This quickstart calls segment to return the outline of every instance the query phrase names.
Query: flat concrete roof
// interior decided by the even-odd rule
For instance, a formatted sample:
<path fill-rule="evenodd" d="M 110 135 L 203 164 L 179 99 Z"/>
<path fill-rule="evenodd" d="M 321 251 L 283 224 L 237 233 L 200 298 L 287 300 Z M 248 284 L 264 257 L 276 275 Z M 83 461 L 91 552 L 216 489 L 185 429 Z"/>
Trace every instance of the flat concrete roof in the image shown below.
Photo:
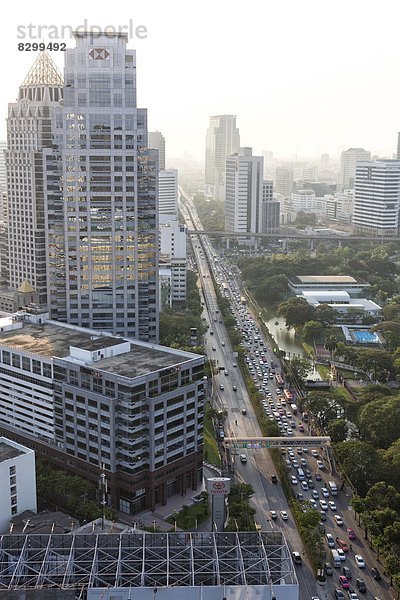
<path fill-rule="evenodd" d="M 357 279 L 351 276 L 336 276 L 330 275 L 324 276 L 295 276 L 297 280 L 302 283 L 342 283 L 346 284 L 353 283 L 358 283 Z"/>
<path fill-rule="evenodd" d="M 23 454 L 25 453 L 12 445 L 5 443 L 7 442 L 0 441 L 0 462 L 4 462 L 4 461 L 12 459 Z"/>
<path fill-rule="evenodd" d="M 23 328 L 7 331 L 0 333 L 0 347 L 14 348 L 26 353 L 39 355 L 50 360 L 55 357 L 67 359 L 70 355 L 70 346 L 87 350 L 96 350 L 130 341 L 130 351 L 89 363 L 85 363 L 87 366 L 98 370 L 102 370 L 132 378 L 151 372 L 181 364 L 198 357 L 200 355 L 171 350 L 158 345 L 133 340 L 126 338 L 103 335 L 99 332 L 66 326 L 53 321 L 42 324 L 24 323 Z M 77 360 L 72 360 L 74 364 L 79 364 Z"/>

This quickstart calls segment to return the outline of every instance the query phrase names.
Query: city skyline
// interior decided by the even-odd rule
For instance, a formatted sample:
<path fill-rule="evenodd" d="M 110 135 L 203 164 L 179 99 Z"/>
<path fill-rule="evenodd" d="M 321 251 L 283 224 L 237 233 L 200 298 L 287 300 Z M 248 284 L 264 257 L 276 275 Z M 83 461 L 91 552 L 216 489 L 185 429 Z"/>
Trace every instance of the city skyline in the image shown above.
<path fill-rule="evenodd" d="M 293 1 L 270 4 L 239 15 L 235 10 L 228 11 L 225 2 L 212 7 L 213 19 L 209 18 L 211 3 L 206 2 L 196 14 L 196 24 L 180 10 L 184 5 L 176 0 L 172 7 L 142 6 L 132 13 L 122 8 L 115 19 L 115 26 L 133 21 L 134 26 L 142 24 L 147 27 L 147 38 L 131 38 L 129 45 L 137 50 L 139 62 L 138 77 L 140 90 L 138 104 L 149 108 L 149 129 L 162 131 L 169 145 L 169 157 L 174 158 L 187 152 L 200 160 L 204 161 L 204 132 L 211 114 L 236 114 L 242 145 L 252 146 L 256 154 L 271 149 L 276 157 L 317 156 L 325 152 L 337 157 L 345 147 L 365 147 L 375 154 L 391 158 L 396 149 L 396 139 L 400 124 L 397 107 L 400 99 L 400 83 L 392 75 L 396 72 L 399 52 L 396 43 L 395 2 L 386 1 L 381 11 L 370 11 L 364 2 L 361 22 L 356 3 L 346 7 L 346 19 L 343 19 L 344 2 L 336 3 L 334 12 L 312 0 L 302 7 Z M 70 22 L 73 11 L 53 6 L 50 20 L 46 4 L 35 7 L 34 17 L 28 9 L 23 20 L 16 16 L 7 17 L 2 47 L 8 58 L 2 75 L 6 83 L 0 95 L 3 114 L 0 139 L 5 139 L 4 121 L 10 90 L 17 89 L 33 61 L 32 52 L 18 52 L 18 26 L 31 23 L 81 25 L 85 18 Z M 96 7 L 96 18 L 86 18 L 92 25 L 103 26 L 111 24 L 109 10 Z M 60 70 L 62 66 L 62 52 L 51 52 Z M 73 47 L 72 39 L 60 40 L 66 42 L 68 48 Z M 275 24 L 265 32 L 265 22 Z M 236 51 L 234 61 L 229 54 Z"/>

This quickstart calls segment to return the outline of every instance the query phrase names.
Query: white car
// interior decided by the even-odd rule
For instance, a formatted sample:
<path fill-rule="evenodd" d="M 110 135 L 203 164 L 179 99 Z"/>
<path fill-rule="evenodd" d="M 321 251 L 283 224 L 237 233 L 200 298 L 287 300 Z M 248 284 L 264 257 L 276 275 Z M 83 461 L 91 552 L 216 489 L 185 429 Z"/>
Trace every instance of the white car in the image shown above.
<path fill-rule="evenodd" d="M 295 458 L 292 462 L 292 466 L 297 469 L 298 467 L 299 469 L 299 463 Z"/>
<path fill-rule="evenodd" d="M 281 518 L 284 520 L 288 520 L 288 513 L 285 511 L 280 511 Z"/>
<path fill-rule="evenodd" d="M 329 507 L 332 511 L 336 511 L 337 509 L 336 505 L 333 501 L 329 501 L 328 503 Z"/>
<path fill-rule="evenodd" d="M 337 552 L 339 557 L 341 561 L 344 561 L 346 559 L 346 555 L 343 550 L 342 548 L 337 548 Z"/>
<path fill-rule="evenodd" d="M 317 464 L 318 468 L 322 470 L 322 469 L 326 468 L 325 467 L 324 463 L 320 460 L 317 460 Z"/>
<path fill-rule="evenodd" d="M 296 477 L 295 476 L 291 476 L 291 482 L 293 485 L 297 485 L 298 482 Z"/>
<path fill-rule="evenodd" d="M 328 498 L 329 496 L 329 492 L 327 488 L 323 487 L 321 489 L 321 493 L 324 498 Z"/>
<path fill-rule="evenodd" d="M 349 592 L 349 596 L 348 594 L 349 600 L 359 600 L 359 596 L 354 592 Z"/>
<path fill-rule="evenodd" d="M 336 523 L 338 526 L 342 526 L 343 524 L 343 520 L 340 515 L 336 515 L 338 514 L 334 515 L 334 519 Z"/>
<path fill-rule="evenodd" d="M 328 505 L 325 501 L 321 499 L 319 502 L 319 504 L 322 510 L 327 511 L 328 509 Z"/>
<path fill-rule="evenodd" d="M 312 455 L 313 456 L 317 458 L 319 458 L 319 454 L 317 450 L 316 449 L 312 449 L 311 453 Z"/>
<path fill-rule="evenodd" d="M 271 510 L 270 513 L 271 519 L 275 520 L 276 518 L 277 520 L 277 512 L 275 510 Z"/>
<path fill-rule="evenodd" d="M 244 454 L 240 454 L 240 461 L 243 463 L 247 463 L 247 456 Z"/>
<path fill-rule="evenodd" d="M 315 500 L 316 499 L 313 498 L 309 499 L 309 501 L 310 506 L 314 509 L 317 509 L 317 505 Z"/>
<path fill-rule="evenodd" d="M 358 567 L 361 568 L 365 568 L 366 565 L 365 564 L 363 557 L 360 555 L 355 555 L 355 561 Z"/>
<path fill-rule="evenodd" d="M 306 481 L 302 481 L 301 484 L 301 486 L 304 491 L 308 491 L 309 487 L 307 482 Z"/>

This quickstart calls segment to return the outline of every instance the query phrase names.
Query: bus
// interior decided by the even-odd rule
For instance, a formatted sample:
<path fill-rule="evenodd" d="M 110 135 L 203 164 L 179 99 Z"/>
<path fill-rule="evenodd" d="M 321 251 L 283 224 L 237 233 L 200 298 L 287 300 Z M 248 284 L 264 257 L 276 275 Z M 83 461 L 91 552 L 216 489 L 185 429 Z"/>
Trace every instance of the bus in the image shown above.
<path fill-rule="evenodd" d="M 293 395 L 288 389 L 284 389 L 283 392 L 285 398 L 290 404 L 293 400 Z"/>
<path fill-rule="evenodd" d="M 330 492 L 332 496 L 337 496 L 338 492 L 336 483 L 333 481 L 329 481 L 328 483 L 328 487 Z"/>
<path fill-rule="evenodd" d="M 279 388 L 283 388 L 284 386 L 284 382 L 282 376 L 278 374 L 275 375 L 275 380 L 277 385 Z"/>

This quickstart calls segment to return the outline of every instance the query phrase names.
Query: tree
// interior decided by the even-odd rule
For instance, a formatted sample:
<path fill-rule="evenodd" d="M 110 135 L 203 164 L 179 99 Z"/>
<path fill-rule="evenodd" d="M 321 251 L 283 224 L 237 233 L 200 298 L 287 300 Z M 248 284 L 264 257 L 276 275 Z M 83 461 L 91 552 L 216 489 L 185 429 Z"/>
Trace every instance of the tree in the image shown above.
<path fill-rule="evenodd" d="M 337 315 L 336 311 L 330 306 L 326 304 L 319 304 L 315 309 L 314 318 L 321 323 L 326 326 L 333 324 L 336 321 Z"/>
<path fill-rule="evenodd" d="M 365 509 L 371 511 L 378 508 L 379 509 L 389 508 L 397 512 L 400 510 L 400 495 L 393 485 L 387 485 L 385 482 L 381 481 L 373 485 L 368 491 L 365 498 Z"/>
<path fill-rule="evenodd" d="M 361 436 L 364 440 L 368 440 L 371 444 L 377 448 L 388 448 L 399 437 L 400 421 L 400 395 L 387 398 L 383 398 L 370 402 L 361 408 L 358 421 Z"/>
<path fill-rule="evenodd" d="M 302 329 L 302 337 L 305 342 L 311 343 L 315 340 L 318 341 L 324 336 L 325 328 L 323 324 L 315 320 L 310 320 L 312 321 L 307 321 L 304 325 Z"/>
<path fill-rule="evenodd" d="M 330 436 L 333 443 L 341 442 L 346 440 L 348 431 L 348 426 L 346 420 L 342 419 L 335 419 L 337 420 L 332 420 L 328 422 L 326 429 L 326 433 Z"/>
<path fill-rule="evenodd" d="M 299 211 L 297 215 L 296 219 L 294 223 L 295 227 L 300 228 L 304 228 L 308 226 L 315 226 L 317 222 L 317 218 L 315 214 L 313 213 L 306 213 L 303 211 Z"/>
<path fill-rule="evenodd" d="M 338 341 L 336 349 L 334 353 L 336 358 L 341 360 L 346 364 L 350 365 L 354 365 L 358 357 L 358 351 L 351 346 L 347 346 L 344 342 Z"/>
<path fill-rule="evenodd" d="M 308 321 L 313 319 L 315 309 L 303 298 L 295 297 L 296 298 L 291 298 L 278 306 L 278 315 L 285 318 L 287 328 L 302 326 Z"/>
<path fill-rule="evenodd" d="M 388 377 L 388 374 L 394 373 L 394 368 L 393 359 L 390 353 L 384 350 L 376 349 L 363 348 L 358 351 L 358 357 L 356 364 L 359 368 L 367 372 L 372 372 L 375 380 L 386 381 Z"/>
<path fill-rule="evenodd" d="M 331 363 L 333 360 L 333 355 L 336 350 L 338 345 L 338 341 L 336 337 L 331 335 L 325 340 L 324 347 L 326 350 L 330 352 Z"/>
<path fill-rule="evenodd" d="M 311 366 L 310 362 L 306 360 L 295 357 L 288 363 L 288 377 L 291 384 L 296 385 L 302 386 L 310 370 Z"/>
<path fill-rule="evenodd" d="M 346 474 L 356 489 L 358 494 L 364 496 L 372 485 L 381 479 L 382 467 L 382 461 L 376 450 L 372 445 L 362 441 L 356 440 L 348 440 L 337 444 L 334 449 L 337 460 L 342 466 Z"/>
<path fill-rule="evenodd" d="M 313 415 L 320 427 L 325 428 L 329 422 L 337 420 L 338 416 L 342 410 L 340 406 L 337 403 L 335 396 L 329 392 L 319 392 L 315 391 L 308 394 L 305 400 L 305 405 L 307 408 Z"/>

